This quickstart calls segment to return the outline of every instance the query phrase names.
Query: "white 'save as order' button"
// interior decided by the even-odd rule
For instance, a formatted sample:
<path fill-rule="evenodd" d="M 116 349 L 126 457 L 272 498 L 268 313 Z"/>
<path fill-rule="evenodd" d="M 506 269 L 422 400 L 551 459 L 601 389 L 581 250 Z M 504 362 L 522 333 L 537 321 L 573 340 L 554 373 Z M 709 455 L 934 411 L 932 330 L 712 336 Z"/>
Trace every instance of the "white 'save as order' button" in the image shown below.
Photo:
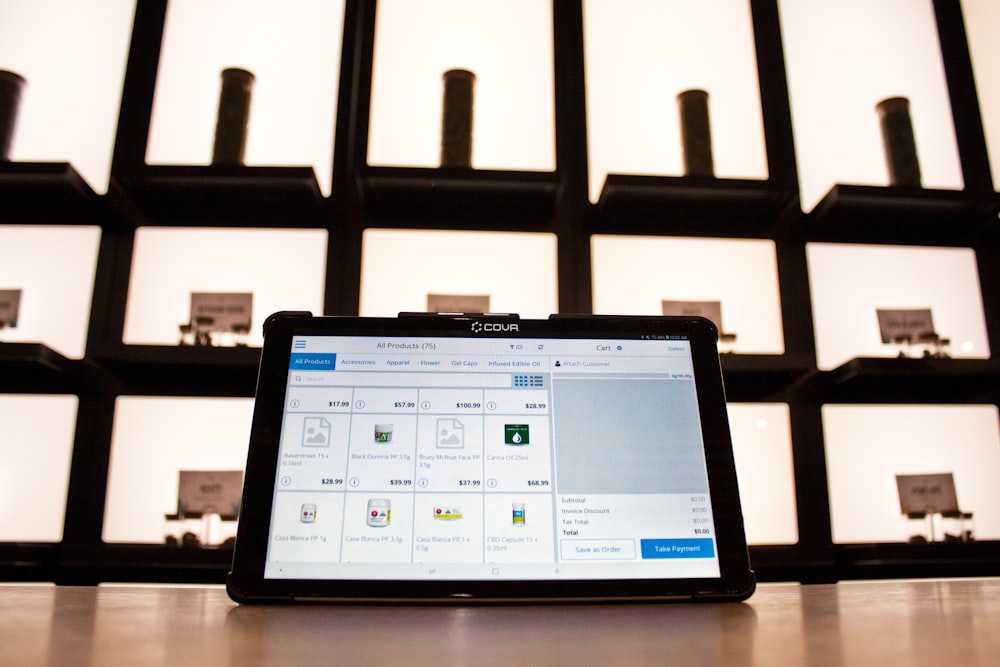
<path fill-rule="evenodd" d="M 636 556 L 635 540 L 629 539 L 590 540 L 586 539 L 564 539 L 560 541 L 561 560 L 634 560 Z"/>

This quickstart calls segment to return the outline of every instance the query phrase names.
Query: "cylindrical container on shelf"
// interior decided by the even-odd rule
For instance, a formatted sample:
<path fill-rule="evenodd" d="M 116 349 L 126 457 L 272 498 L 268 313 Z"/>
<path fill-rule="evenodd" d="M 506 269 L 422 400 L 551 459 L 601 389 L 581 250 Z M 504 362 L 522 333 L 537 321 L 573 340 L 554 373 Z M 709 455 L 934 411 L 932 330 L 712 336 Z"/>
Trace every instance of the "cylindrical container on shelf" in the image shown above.
<path fill-rule="evenodd" d="M 25 79 L 17 73 L 5 70 L 0 70 L 0 160 L 8 161 L 13 138 L 22 91 L 26 83 Z"/>
<path fill-rule="evenodd" d="M 243 164 L 250 107 L 251 94 L 255 80 L 254 74 L 244 69 L 236 68 L 227 68 L 221 72 L 222 81 L 215 134 L 212 164 Z"/>
<path fill-rule="evenodd" d="M 684 174 L 690 176 L 714 176 L 714 164 L 708 106 L 708 92 L 698 89 L 684 90 L 676 96 L 679 110 Z"/>
<path fill-rule="evenodd" d="M 880 120 L 883 145 L 890 185 L 917 187 L 921 187 L 921 177 L 909 107 L 909 100 L 904 97 L 892 97 L 881 101 L 875 107 Z"/>
<path fill-rule="evenodd" d="M 473 120 L 473 106 L 475 73 L 462 69 L 453 69 L 443 73 L 444 89 L 441 146 L 441 167 L 471 167 Z"/>

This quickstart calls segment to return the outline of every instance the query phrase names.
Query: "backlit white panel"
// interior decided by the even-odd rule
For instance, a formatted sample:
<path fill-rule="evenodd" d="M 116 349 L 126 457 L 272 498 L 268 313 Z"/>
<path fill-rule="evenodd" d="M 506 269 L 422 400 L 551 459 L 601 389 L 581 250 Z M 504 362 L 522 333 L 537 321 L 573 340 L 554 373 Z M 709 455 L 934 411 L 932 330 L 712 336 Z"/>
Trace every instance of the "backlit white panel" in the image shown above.
<path fill-rule="evenodd" d="M 22 94 L 10 159 L 18 161 L 69 162 L 96 191 L 104 193 L 107 188 L 136 0 L 102 0 L 98 2 L 80 2 L 76 0 L 0 0 L 0 69 L 14 71 L 28 80 Z"/>
<path fill-rule="evenodd" d="M 554 91 L 551 3 L 529 0 L 379 0 L 377 10 L 368 153 L 368 164 L 426 167 L 439 167 L 443 89 L 442 74 L 449 69 L 467 69 L 475 72 L 472 167 L 483 169 L 551 171 L 555 168 Z"/>
<path fill-rule="evenodd" d="M 116 403 L 103 539 L 109 542 L 160 543 L 164 542 L 166 526 L 164 515 L 177 512 L 179 470 L 235 470 L 245 468 L 253 405 L 253 400 L 245 398 L 202 398 L 120 397 Z"/>
<path fill-rule="evenodd" d="M 931 309 L 936 333 L 951 340 L 950 355 L 955 358 L 988 358 L 990 354 L 974 250 L 965 248 L 937 248 L 811 243 L 806 248 L 811 289 L 818 363 L 821 369 L 833 368 L 854 357 L 896 357 L 900 350 L 895 346 L 882 344 L 876 313 L 877 308 L 902 309 Z"/>
<path fill-rule="evenodd" d="M 661 315 L 663 300 L 688 300 L 721 301 L 723 330 L 737 335 L 735 342 L 729 345 L 732 352 L 767 354 L 782 354 L 784 349 L 774 243 L 770 241 L 593 235 L 592 240 L 593 309 L 595 313 Z"/>
<path fill-rule="evenodd" d="M 383 230 L 371 229 L 364 231 L 360 315 L 394 316 L 401 311 L 426 311 L 428 294 L 469 295 L 490 295 L 490 311 L 517 313 L 524 317 L 544 318 L 558 310 L 555 236 L 547 233 L 475 232 Z"/>
<path fill-rule="evenodd" d="M 278 5 L 265 0 L 173 0 L 169 1 L 146 158 L 150 164 L 209 164 L 211 158 L 223 68 L 236 67 L 250 70 L 256 78 L 251 98 L 245 161 L 247 165 L 312 166 L 322 191 L 329 194 L 332 177 L 333 140 L 344 10 L 344 1 L 302 0 Z"/>
<path fill-rule="evenodd" d="M 828 405 L 822 409 L 829 482 L 833 537 L 838 543 L 856 543 L 905 541 L 925 526 L 907 520 L 901 513 L 895 474 L 953 473 L 960 509 L 974 514 L 976 540 L 1000 539 L 1000 494 L 996 482 L 1000 469 L 1000 430 L 996 406 L 945 406 L 939 405 L 891 406 Z"/>
<path fill-rule="evenodd" d="M 808 212 L 836 183 L 888 185 L 880 128 L 875 106 L 882 99 L 898 96 L 908 97 L 924 187 L 961 189 L 963 185 L 953 124 L 932 3 L 902 0 L 778 0 L 803 208 Z"/>
<path fill-rule="evenodd" d="M 0 330 L 0 341 L 23 342 L 41 342 L 70 358 L 81 358 L 84 354 L 101 232 L 97 226 L 41 226 L 1 225 L 0 230 L 0 289 L 21 289 L 18 327 Z"/>
<path fill-rule="evenodd" d="M 729 403 L 728 411 L 742 507 L 748 544 L 792 544 L 798 542 L 796 503 L 788 406 L 784 404 L 750 403 Z"/>
<path fill-rule="evenodd" d="M 0 541 L 58 542 L 62 537 L 78 401 L 76 396 L 18 395 L 0 394 L 0 454 L 4 463 L 0 468 Z"/>
<path fill-rule="evenodd" d="M 709 109 L 716 176 L 765 179 L 768 175 L 765 153 L 760 98 L 749 4 L 746 0 L 716 0 L 708 4 L 679 0 L 585 0 L 584 13 L 588 133 L 591 201 L 597 201 L 608 173 L 629 174 L 678 175 L 683 174 L 677 94 L 686 89 L 705 89 L 709 94 Z"/>
<path fill-rule="evenodd" d="M 252 292 L 254 296 L 250 344 L 258 347 L 263 342 L 262 325 L 267 316 L 281 310 L 306 310 L 322 315 L 328 233 L 324 230 L 263 229 L 157 228 L 139 228 L 136 233 L 124 329 L 124 343 L 176 345 L 180 339 L 179 325 L 190 321 L 190 292 Z"/>

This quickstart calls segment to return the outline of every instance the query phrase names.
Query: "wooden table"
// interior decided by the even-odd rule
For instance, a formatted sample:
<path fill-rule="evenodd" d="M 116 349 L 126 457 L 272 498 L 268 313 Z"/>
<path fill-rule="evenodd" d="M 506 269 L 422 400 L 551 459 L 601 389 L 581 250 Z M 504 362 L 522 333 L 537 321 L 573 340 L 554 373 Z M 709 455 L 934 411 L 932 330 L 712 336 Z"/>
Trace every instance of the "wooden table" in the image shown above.
<path fill-rule="evenodd" d="M 0 585 L 0 665 L 172 665 L 316 665 L 320 664 L 461 665 L 833 665 L 895 667 L 902 665 L 1000 665 L 1000 579 L 846 583 L 806 586 L 783 584 L 763 585 L 745 604 L 672 604 L 484 607 L 480 606 L 419 606 L 241 607 L 233 604 L 220 587 L 99 586 L 58 588 L 46 585 Z"/>

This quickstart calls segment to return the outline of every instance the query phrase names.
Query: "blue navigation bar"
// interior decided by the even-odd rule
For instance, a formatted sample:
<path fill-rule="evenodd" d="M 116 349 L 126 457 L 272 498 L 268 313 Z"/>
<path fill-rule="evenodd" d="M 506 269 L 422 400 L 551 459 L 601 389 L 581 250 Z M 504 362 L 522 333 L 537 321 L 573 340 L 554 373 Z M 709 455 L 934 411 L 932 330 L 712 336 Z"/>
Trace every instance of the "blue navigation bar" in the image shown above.
<path fill-rule="evenodd" d="M 289 370 L 335 371 L 337 354 L 333 353 L 294 353 L 290 354 Z"/>
<path fill-rule="evenodd" d="M 641 558 L 646 559 L 710 558 L 715 556 L 713 539 L 707 538 L 689 538 L 685 539 L 641 539 Z"/>

